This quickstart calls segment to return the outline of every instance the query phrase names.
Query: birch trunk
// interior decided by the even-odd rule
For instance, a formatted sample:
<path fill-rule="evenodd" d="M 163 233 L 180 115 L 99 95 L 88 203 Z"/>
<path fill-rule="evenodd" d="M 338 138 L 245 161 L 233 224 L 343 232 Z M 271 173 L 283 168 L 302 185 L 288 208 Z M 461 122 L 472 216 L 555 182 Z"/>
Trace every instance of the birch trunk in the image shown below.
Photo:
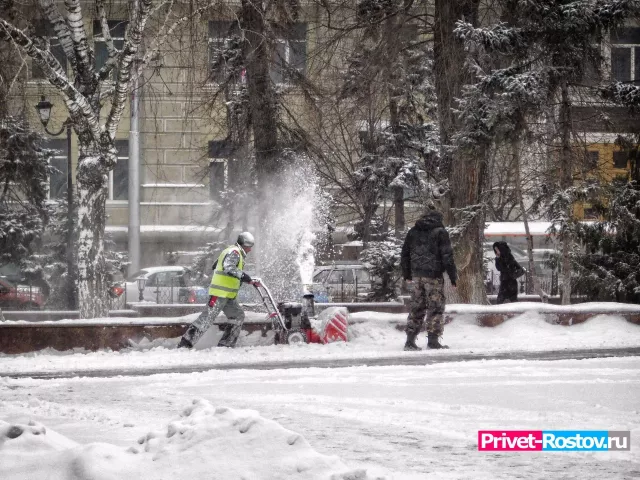
<path fill-rule="evenodd" d="M 101 164 L 100 153 L 85 146 L 80 145 L 80 154 L 77 174 L 78 212 L 78 284 L 78 296 L 80 312 L 80 318 L 93 318 L 105 316 L 108 310 L 107 286 L 105 280 L 106 265 L 104 255 L 104 237 L 106 216 L 107 182 L 107 171 L 96 167 Z"/>

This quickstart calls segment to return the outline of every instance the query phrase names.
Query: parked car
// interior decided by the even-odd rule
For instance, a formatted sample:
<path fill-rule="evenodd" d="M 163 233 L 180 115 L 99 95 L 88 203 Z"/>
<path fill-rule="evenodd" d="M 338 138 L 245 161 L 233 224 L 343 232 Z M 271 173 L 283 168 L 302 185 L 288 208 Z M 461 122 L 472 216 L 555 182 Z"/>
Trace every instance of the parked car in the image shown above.
<path fill-rule="evenodd" d="M 28 285 L 15 284 L 9 281 L 5 278 L 0 278 L 0 308 L 8 310 L 40 310 L 46 302 L 46 298 L 43 294 L 40 288 Z"/>
<path fill-rule="evenodd" d="M 145 285 L 142 293 L 143 301 L 165 304 L 178 303 L 206 303 L 208 296 L 206 287 L 189 285 L 189 269 L 183 266 L 158 266 L 156 267 L 148 267 L 132 274 L 123 282 L 113 285 L 110 289 L 110 294 L 114 297 L 118 297 L 123 294 L 126 296 L 126 302 L 135 302 L 140 301 L 140 292 L 138 286 L 138 278 L 145 278 Z"/>
<path fill-rule="evenodd" d="M 344 264 L 336 263 L 331 265 L 319 266 L 314 270 L 313 281 L 311 288 L 315 296 L 316 302 L 351 302 L 363 300 L 368 296 L 371 290 L 371 279 L 368 270 L 361 264 L 354 263 L 350 264 Z"/>

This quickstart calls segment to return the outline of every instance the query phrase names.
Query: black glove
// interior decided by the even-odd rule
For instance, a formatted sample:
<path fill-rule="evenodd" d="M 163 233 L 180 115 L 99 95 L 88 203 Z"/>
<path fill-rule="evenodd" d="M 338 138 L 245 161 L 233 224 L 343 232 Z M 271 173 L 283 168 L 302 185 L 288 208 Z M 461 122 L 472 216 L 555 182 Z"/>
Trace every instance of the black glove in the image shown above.
<path fill-rule="evenodd" d="M 454 287 L 456 287 L 456 281 L 451 281 L 451 285 Z"/>
<path fill-rule="evenodd" d="M 252 281 L 251 277 L 247 274 L 243 272 L 241 278 L 241 282 L 248 283 L 249 283 Z"/>

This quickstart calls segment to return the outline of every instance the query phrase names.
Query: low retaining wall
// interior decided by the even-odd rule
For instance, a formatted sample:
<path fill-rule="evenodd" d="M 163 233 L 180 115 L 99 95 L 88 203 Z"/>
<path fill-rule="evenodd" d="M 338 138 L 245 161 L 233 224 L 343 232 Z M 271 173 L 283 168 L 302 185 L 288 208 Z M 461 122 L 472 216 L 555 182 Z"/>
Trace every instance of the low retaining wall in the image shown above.
<path fill-rule="evenodd" d="M 79 348 L 93 351 L 103 349 L 117 350 L 130 346 L 130 340 L 138 343 L 144 339 L 171 338 L 182 335 L 188 324 L 148 325 L 62 325 L 30 323 L 18 325 L 0 325 L 0 352 L 8 354 L 20 354 L 50 348 L 61 351 Z"/>
<path fill-rule="evenodd" d="M 602 302 L 564 306 L 548 304 L 516 303 L 493 306 L 471 305 L 450 305 L 445 312 L 445 317 L 448 322 L 461 315 L 473 315 L 481 326 L 494 327 L 503 323 L 509 319 L 529 312 L 543 318 L 549 323 L 567 326 L 583 323 L 590 318 L 600 315 L 613 315 L 625 318 L 629 322 L 640 325 L 640 305 L 623 304 Z"/>
<path fill-rule="evenodd" d="M 155 340 L 180 337 L 185 331 L 190 322 L 181 321 L 151 324 L 140 318 L 137 323 L 124 323 L 102 324 L 65 321 L 40 323 L 22 323 L 10 322 L 0 323 L 0 353 L 11 354 L 21 354 L 49 348 L 62 351 L 78 348 L 94 351 L 104 349 L 118 350 L 129 347 L 133 343 L 138 344 L 144 340 L 151 341 Z M 249 333 L 259 331 L 265 332 L 272 327 L 264 322 L 246 322 L 242 328 Z"/>
<path fill-rule="evenodd" d="M 145 339 L 149 341 L 165 338 L 175 338 L 182 335 L 190 322 L 184 318 L 161 319 L 156 313 L 155 318 L 136 318 L 128 319 L 121 315 L 114 319 L 46 321 L 42 322 L 8 321 L 0 322 L 0 352 L 7 354 L 19 354 L 50 348 L 61 351 L 77 348 L 92 350 L 108 349 L 117 350 L 130 346 L 131 342 L 139 343 Z M 622 317 L 632 323 L 640 325 L 640 305 L 611 304 L 599 303 L 564 306 L 519 303 L 496 306 L 468 305 L 448 305 L 445 312 L 445 321 L 450 322 L 461 316 L 473 315 L 480 326 L 493 327 L 501 324 L 511 318 L 530 312 L 545 319 L 549 323 L 568 326 L 579 324 L 597 315 L 614 315 Z M 389 313 L 406 313 L 406 306 L 402 304 L 346 304 L 350 312 L 369 311 Z M 243 329 L 248 332 L 262 331 L 265 335 L 272 325 L 264 320 L 264 314 L 248 312 Z M 399 330 L 404 330 L 405 326 L 404 322 L 399 322 L 394 325 Z M 191 306 L 193 313 L 201 311 L 203 306 Z M 336 306 L 341 304 L 319 304 L 319 311 L 323 307 Z M 165 311 L 170 311 L 171 306 L 167 306 Z"/>

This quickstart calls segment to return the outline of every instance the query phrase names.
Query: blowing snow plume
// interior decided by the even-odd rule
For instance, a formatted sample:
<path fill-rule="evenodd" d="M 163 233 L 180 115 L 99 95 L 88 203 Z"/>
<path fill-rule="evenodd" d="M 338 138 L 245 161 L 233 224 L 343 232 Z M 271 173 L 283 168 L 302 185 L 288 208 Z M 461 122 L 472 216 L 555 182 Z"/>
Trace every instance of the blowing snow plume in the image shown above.
<path fill-rule="evenodd" d="M 325 217 L 326 202 L 320 194 L 317 176 L 309 159 L 303 156 L 297 156 L 278 178 L 272 178 L 268 183 L 264 197 L 268 203 L 260 208 L 265 214 L 260 220 L 258 263 L 261 276 L 278 300 L 298 298 L 302 292 L 302 285 L 311 284 L 315 260 L 315 248 L 313 244 L 316 232 L 320 230 L 320 219 Z"/>

